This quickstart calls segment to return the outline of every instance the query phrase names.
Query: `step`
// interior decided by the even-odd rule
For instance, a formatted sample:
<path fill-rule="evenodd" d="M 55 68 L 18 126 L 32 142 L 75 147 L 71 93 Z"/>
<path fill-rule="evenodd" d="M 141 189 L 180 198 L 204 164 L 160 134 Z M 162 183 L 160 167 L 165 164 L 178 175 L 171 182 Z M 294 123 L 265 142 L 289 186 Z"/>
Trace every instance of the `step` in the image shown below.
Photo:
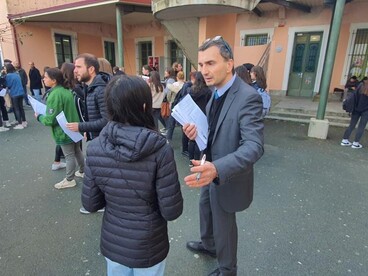
<path fill-rule="evenodd" d="M 311 117 L 311 114 L 296 113 L 288 112 L 271 112 L 270 114 L 266 116 L 266 119 L 275 120 L 290 121 L 295 122 L 306 123 L 310 123 L 310 119 L 315 117 L 315 115 Z M 333 126 L 342 127 L 348 127 L 350 122 L 350 117 L 329 116 L 325 116 L 325 120 L 326 118 L 329 122 L 329 125 Z M 366 129 L 368 129 L 368 125 L 367 124 Z"/>
<path fill-rule="evenodd" d="M 273 115 L 269 114 L 271 115 L 266 116 L 266 119 L 275 120 L 288 121 L 304 123 L 309 124 L 310 122 L 310 118 L 312 118 L 313 117 L 305 118 L 298 118 L 279 116 Z M 333 126 L 342 127 L 346 127 L 349 125 L 349 121 L 345 122 L 333 121 L 329 119 L 329 125 Z M 368 130 L 368 125 L 367 128 Z"/>
<path fill-rule="evenodd" d="M 270 114 L 279 113 L 290 113 L 305 114 L 313 116 L 316 116 L 317 112 L 317 110 L 310 110 L 291 108 L 272 108 L 270 112 Z M 342 110 L 340 111 L 342 112 L 330 111 L 326 111 L 325 114 L 327 116 L 331 116 L 340 117 L 349 118 L 349 117 L 348 113 Z"/>

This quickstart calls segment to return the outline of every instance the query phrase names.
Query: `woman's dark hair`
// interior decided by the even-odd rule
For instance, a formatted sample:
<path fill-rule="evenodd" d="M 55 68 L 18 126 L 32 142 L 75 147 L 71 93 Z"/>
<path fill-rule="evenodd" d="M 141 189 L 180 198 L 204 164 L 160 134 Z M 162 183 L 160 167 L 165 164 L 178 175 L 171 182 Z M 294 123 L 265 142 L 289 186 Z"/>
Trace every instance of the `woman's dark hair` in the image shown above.
<path fill-rule="evenodd" d="M 75 68 L 74 64 L 65 62 L 65 63 L 62 64 L 61 69 L 60 69 L 63 75 L 64 81 L 63 86 L 72 90 L 75 88 L 77 82 L 74 76 L 74 68 Z"/>
<path fill-rule="evenodd" d="M 16 71 L 14 66 L 11 64 L 5 64 L 6 72 L 9 73 L 14 73 Z"/>
<path fill-rule="evenodd" d="M 249 72 L 245 66 L 244 65 L 240 65 L 235 68 L 235 71 L 237 74 L 245 83 L 249 84 L 253 83 L 252 82 Z"/>
<path fill-rule="evenodd" d="M 174 69 L 170 67 L 168 67 L 164 70 L 170 75 L 166 78 L 171 78 L 176 79 L 176 74 Z"/>
<path fill-rule="evenodd" d="M 260 88 L 265 89 L 267 88 L 266 76 L 265 76 L 263 68 L 260 66 L 254 66 L 253 68 L 252 66 L 251 72 L 255 73 L 257 83 Z"/>
<path fill-rule="evenodd" d="M 49 78 L 56 81 L 56 85 L 59 85 L 64 86 L 64 79 L 63 74 L 60 69 L 56 68 L 49 68 L 47 69 L 46 69 L 45 73 L 47 73 Z"/>
<path fill-rule="evenodd" d="M 205 88 L 209 88 L 208 87 L 205 82 L 204 78 L 201 72 L 197 71 L 199 72 L 196 72 L 194 84 L 193 83 L 192 90 L 195 94 L 196 93 L 200 91 Z"/>
<path fill-rule="evenodd" d="M 151 71 L 150 73 L 150 77 L 149 79 L 151 83 L 155 88 L 155 90 L 158 94 L 158 92 L 163 92 L 163 86 L 161 82 L 159 73 L 156 71 Z"/>
<path fill-rule="evenodd" d="M 152 114 L 152 98 L 150 89 L 146 82 L 141 77 L 124 75 L 112 77 L 105 90 L 105 99 L 107 107 L 107 110 L 110 120 L 134 126 L 139 126 L 154 130 L 155 128 L 154 120 Z"/>
<path fill-rule="evenodd" d="M 150 66 L 146 64 L 147 65 L 143 65 L 142 68 L 144 68 L 144 69 L 149 71 L 150 72 L 154 70 L 150 67 Z"/>

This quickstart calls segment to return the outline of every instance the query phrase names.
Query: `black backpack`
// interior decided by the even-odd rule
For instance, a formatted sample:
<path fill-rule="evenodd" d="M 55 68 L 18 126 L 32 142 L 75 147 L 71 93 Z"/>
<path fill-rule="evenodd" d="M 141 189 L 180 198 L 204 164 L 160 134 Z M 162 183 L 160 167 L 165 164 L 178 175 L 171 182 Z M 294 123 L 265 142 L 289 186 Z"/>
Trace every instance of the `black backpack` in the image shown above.
<path fill-rule="evenodd" d="M 343 110 L 345 110 L 347 112 L 352 113 L 355 109 L 357 105 L 358 101 L 358 91 L 355 91 L 351 93 L 347 96 L 347 98 L 343 101 L 342 106 Z"/>
<path fill-rule="evenodd" d="M 83 99 L 73 90 L 72 92 L 75 106 L 76 106 L 77 111 L 80 121 L 81 122 L 85 122 L 85 107 Z"/>

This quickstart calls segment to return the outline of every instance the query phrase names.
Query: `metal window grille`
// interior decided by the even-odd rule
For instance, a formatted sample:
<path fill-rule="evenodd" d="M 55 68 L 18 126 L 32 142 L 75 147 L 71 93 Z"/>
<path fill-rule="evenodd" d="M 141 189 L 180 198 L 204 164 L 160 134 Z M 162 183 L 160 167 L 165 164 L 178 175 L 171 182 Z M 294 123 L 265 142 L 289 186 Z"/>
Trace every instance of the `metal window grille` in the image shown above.
<path fill-rule="evenodd" d="M 71 37 L 71 36 L 60 34 L 56 34 L 55 32 L 55 43 L 58 66 L 59 68 L 65 62 L 73 62 L 72 44 Z"/>
<path fill-rule="evenodd" d="M 368 29 L 358 29 L 353 35 L 352 43 L 354 44 L 349 48 L 353 50 L 349 54 L 350 62 L 348 74 L 348 78 L 355 75 L 359 80 L 368 75 L 368 62 L 367 64 L 368 58 Z"/>
<path fill-rule="evenodd" d="M 110 63 L 113 68 L 116 64 L 115 55 L 115 44 L 114 42 L 104 41 L 105 57 Z"/>
<path fill-rule="evenodd" d="M 259 34 L 249 35 L 245 35 L 244 40 L 244 46 L 251 46 L 262 45 L 266 45 L 269 41 L 269 37 L 267 33 L 265 34 Z"/>
<path fill-rule="evenodd" d="M 183 52 L 178 46 L 175 41 L 169 41 L 169 45 L 170 61 L 170 67 L 174 62 L 178 62 L 182 64 L 183 64 Z"/>
<path fill-rule="evenodd" d="M 148 64 L 148 60 L 149 56 L 152 56 L 152 42 L 148 41 L 150 42 L 140 42 L 138 43 L 139 57 L 139 68 L 142 68 L 142 66 Z"/>

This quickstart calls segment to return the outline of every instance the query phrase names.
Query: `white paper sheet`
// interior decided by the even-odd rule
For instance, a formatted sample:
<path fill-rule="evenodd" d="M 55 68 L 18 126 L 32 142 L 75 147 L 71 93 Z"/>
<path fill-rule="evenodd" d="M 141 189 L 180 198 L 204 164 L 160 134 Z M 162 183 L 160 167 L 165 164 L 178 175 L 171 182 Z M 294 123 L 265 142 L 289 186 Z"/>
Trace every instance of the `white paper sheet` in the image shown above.
<path fill-rule="evenodd" d="M 77 142 L 83 139 L 83 137 L 79 132 L 75 132 L 70 130 L 66 127 L 67 121 L 64 113 L 63 111 L 57 115 L 56 118 L 60 126 L 67 135 L 75 142 Z"/>
<path fill-rule="evenodd" d="M 28 94 L 28 98 L 31 105 L 34 111 L 39 114 L 44 115 L 46 114 L 46 105 L 40 102 L 29 95 Z"/>
<path fill-rule="evenodd" d="M 198 134 L 195 140 L 198 146 L 201 151 L 205 149 L 207 145 L 208 125 L 207 118 L 205 114 L 201 110 L 193 100 L 189 94 L 183 98 L 174 108 L 171 115 L 181 124 L 183 125 L 186 123 L 192 123 L 196 125 Z"/>
<path fill-rule="evenodd" d="M 0 90 L 0 96 L 4 97 L 6 93 L 6 88 L 4 88 Z"/>

